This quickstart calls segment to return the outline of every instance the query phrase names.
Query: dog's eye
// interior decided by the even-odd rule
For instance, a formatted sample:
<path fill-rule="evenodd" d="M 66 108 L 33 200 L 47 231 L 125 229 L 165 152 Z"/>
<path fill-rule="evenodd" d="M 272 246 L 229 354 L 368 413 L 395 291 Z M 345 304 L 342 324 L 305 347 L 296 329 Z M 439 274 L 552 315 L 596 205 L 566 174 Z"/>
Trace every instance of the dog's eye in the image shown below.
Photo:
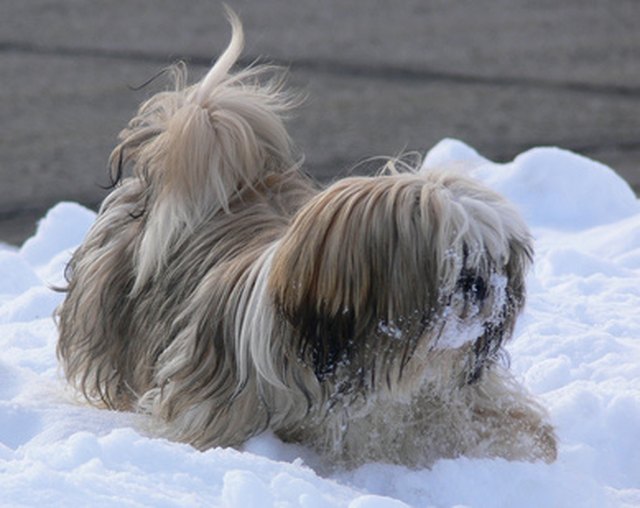
<path fill-rule="evenodd" d="M 485 300 L 487 290 L 486 283 L 482 277 L 471 273 L 467 273 L 462 275 L 458 281 L 458 287 L 466 294 L 479 301 Z"/>

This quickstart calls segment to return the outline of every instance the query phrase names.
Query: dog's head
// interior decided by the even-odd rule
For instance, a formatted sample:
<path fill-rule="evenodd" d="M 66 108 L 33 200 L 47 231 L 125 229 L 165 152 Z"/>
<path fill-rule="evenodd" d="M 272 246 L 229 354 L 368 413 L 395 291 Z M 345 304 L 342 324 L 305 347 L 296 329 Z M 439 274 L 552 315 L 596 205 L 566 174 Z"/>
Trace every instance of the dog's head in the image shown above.
<path fill-rule="evenodd" d="M 368 388 L 395 383 L 418 350 L 466 349 L 470 354 L 462 378 L 471 383 L 479 376 L 486 361 L 495 355 L 503 341 L 511 335 L 516 317 L 523 305 L 525 296 L 524 277 L 532 254 L 531 241 L 527 228 L 513 207 L 502 197 L 469 178 L 447 172 L 398 173 L 370 178 L 347 178 L 332 185 L 301 209 L 275 254 L 269 283 L 277 311 L 294 330 L 298 343 L 291 345 L 297 356 L 313 370 L 320 381 L 334 377 Z"/>

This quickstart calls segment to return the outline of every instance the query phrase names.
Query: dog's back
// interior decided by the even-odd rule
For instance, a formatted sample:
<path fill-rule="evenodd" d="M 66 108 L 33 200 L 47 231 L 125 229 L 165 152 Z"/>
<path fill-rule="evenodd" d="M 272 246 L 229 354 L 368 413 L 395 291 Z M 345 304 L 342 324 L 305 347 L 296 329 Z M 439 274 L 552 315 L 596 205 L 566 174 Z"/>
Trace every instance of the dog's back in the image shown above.
<path fill-rule="evenodd" d="M 102 205 L 96 223 L 69 263 L 67 298 L 57 311 L 60 333 L 58 353 L 68 379 L 92 402 L 119 409 L 131 409 L 139 397 L 153 386 L 157 357 L 174 341 L 181 319 L 202 320 L 222 320 L 232 290 L 267 245 L 281 235 L 292 215 L 313 192 L 311 183 L 298 171 L 298 162 L 281 116 L 291 107 L 294 98 L 283 90 L 283 81 L 277 69 L 259 65 L 235 73 L 229 72 L 242 50 L 243 36 L 239 20 L 229 12 L 234 32 L 228 48 L 198 85 L 186 86 L 186 70 L 180 66 L 173 67 L 175 89 L 157 94 L 143 104 L 120 136 L 121 141 L 110 156 L 115 188 Z M 211 285 L 199 317 L 193 300 L 214 279 L 237 282 Z M 130 167 L 134 175 L 123 179 L 123 172 Z M 216 357 L 224 361 L 224 343 Z M 193 355 L 194 361 L 205 361 L 205 355 Z"/>

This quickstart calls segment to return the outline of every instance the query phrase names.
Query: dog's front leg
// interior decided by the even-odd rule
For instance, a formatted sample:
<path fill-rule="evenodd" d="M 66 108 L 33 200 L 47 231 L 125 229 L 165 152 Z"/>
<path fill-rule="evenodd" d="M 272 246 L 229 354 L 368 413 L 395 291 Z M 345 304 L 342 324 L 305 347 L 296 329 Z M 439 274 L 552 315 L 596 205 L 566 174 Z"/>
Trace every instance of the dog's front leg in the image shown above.
<path fill-rule="evenodd" d="M 469 450 L 468 455 L 487 456 L 498 456 L 509 460 L 544 461 L 551 464 L 557 457 L 557 442 L 554 428 L 548 421 L 545 411 L 507 371 L 495 365 L 485 371 L 482 376 L 476 383 L 466 386 L 463 390 L 471 411 L 470 416 L 471 429 L 477 437 L 476 450 Z"/>

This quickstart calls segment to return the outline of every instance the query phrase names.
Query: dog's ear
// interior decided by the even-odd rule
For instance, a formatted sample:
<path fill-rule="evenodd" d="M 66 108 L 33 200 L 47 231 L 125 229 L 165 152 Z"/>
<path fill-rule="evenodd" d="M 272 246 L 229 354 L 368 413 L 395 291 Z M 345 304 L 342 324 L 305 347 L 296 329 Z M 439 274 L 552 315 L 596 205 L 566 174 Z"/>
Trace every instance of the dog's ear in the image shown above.
<path fill-rule="evenodd" d="M 340 181 L 318 195 L 299 212 L 276 252 L 270 280 L 270 287 L 277 310 L 293 327 L 301 343 L 294 345 L 302 359 L 312 364 L 317 376 L 322 379 L 331 374 L 340 366 L 347 366 L 353 372 L 360 370 L 371 372 L 376 363 L 409 358 L 412 349 L 437 307 L 441 273 L 440 237 L 443 225 L 422 212 L 420 199 L 422 182 L 415 178 L 378 177 L 374 178 L 353 178 Z"/>

